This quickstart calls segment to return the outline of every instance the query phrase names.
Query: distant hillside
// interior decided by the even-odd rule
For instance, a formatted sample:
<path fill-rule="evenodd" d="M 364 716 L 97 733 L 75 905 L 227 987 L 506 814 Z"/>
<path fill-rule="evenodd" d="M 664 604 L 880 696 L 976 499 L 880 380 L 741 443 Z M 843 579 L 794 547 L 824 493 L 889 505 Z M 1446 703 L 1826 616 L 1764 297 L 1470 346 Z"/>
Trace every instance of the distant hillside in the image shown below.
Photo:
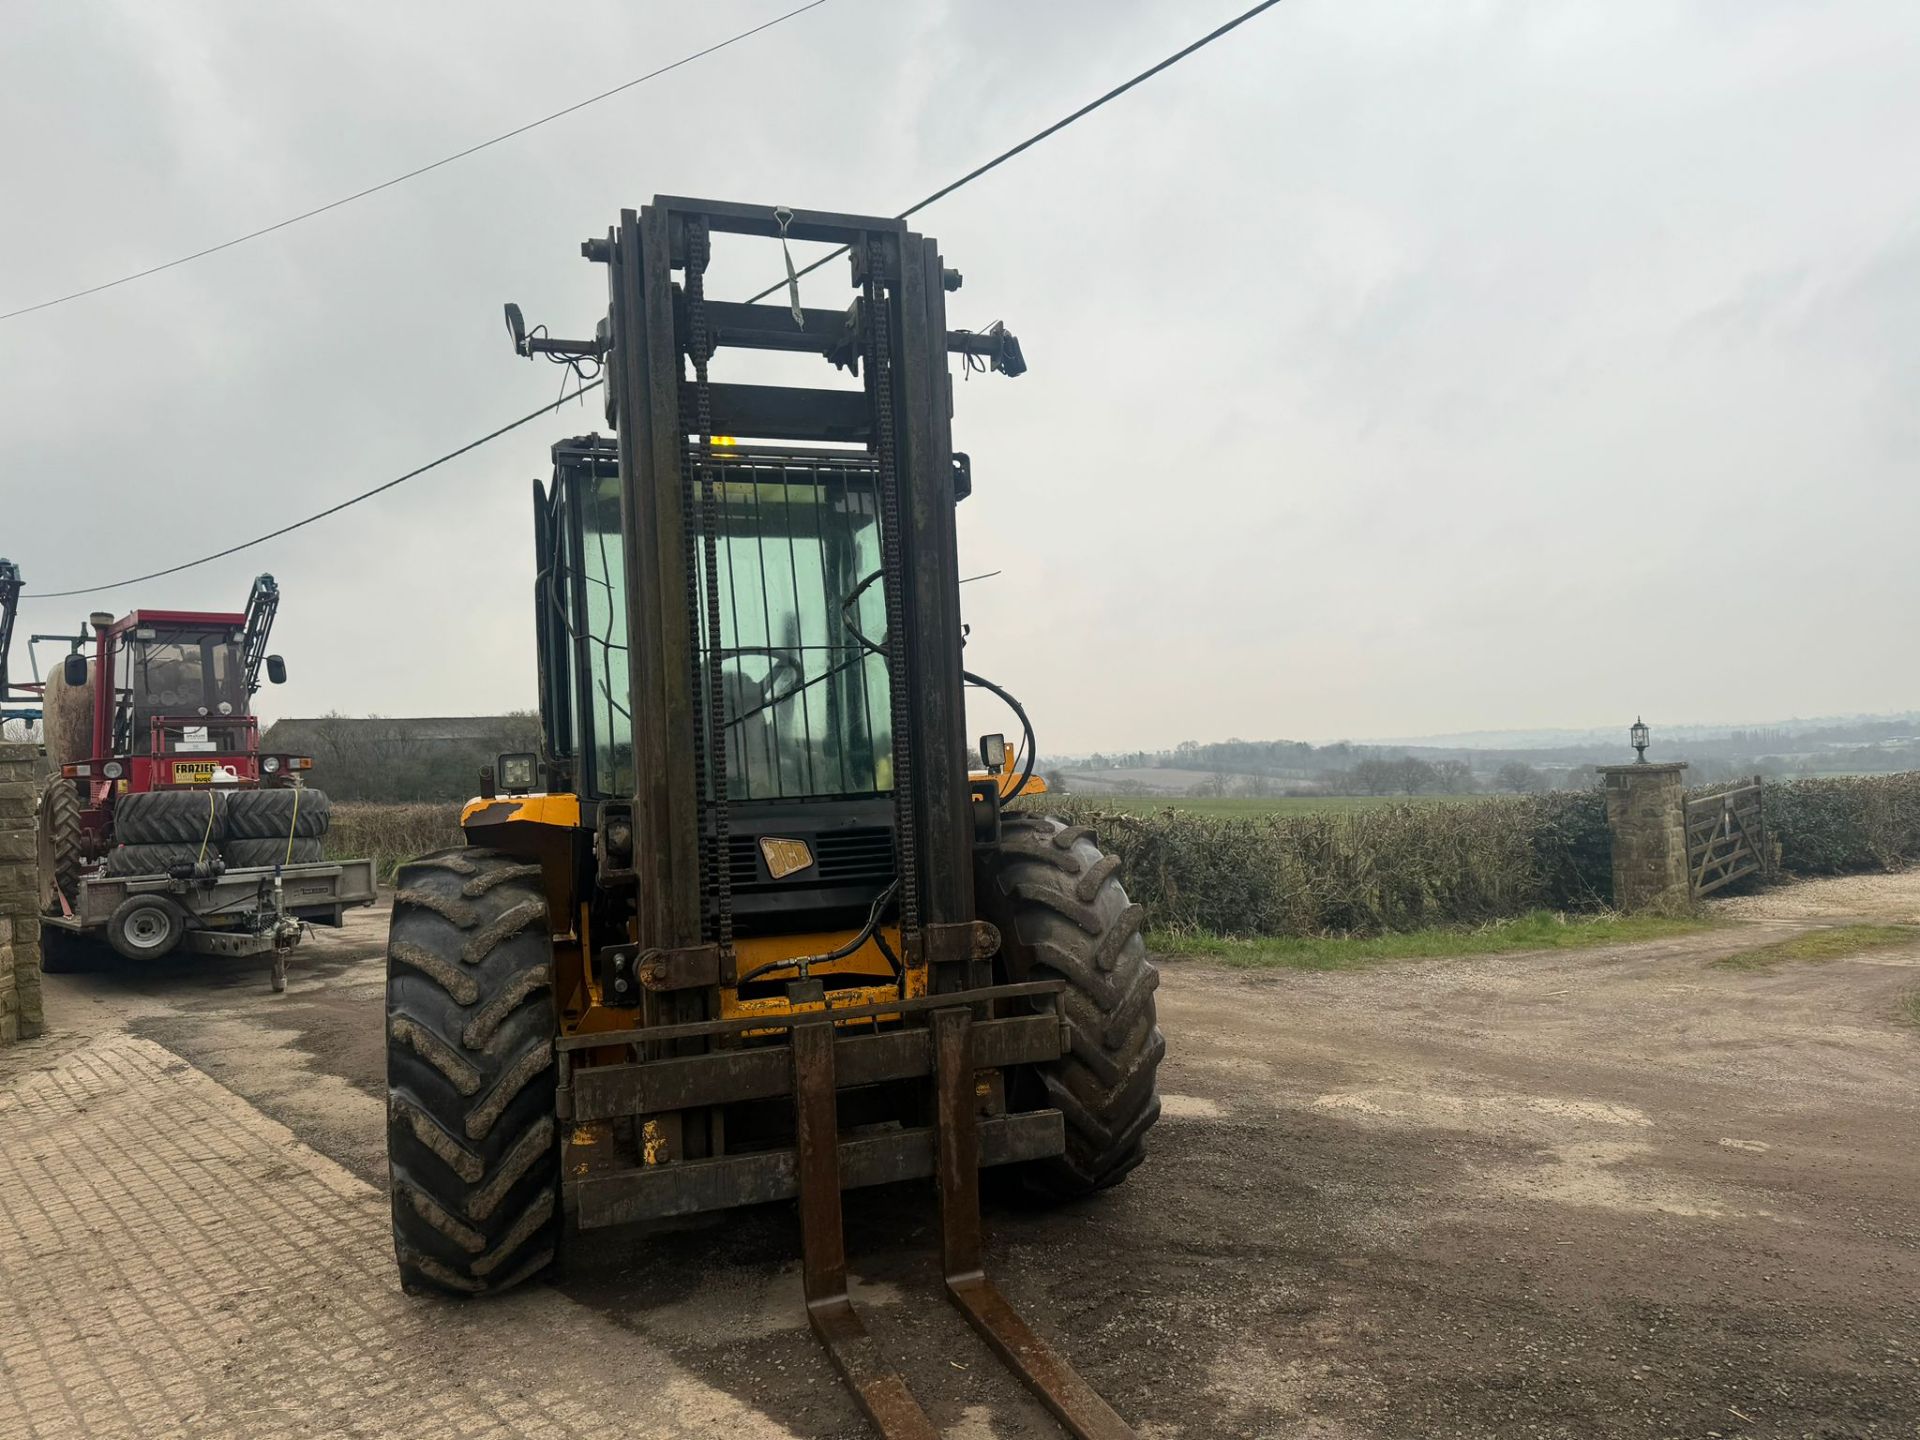
<path fill-rule="evenodd" d="M 1920 710 L 1880 715 L 1849 715 L 1733 723 L 1657 723 L 1659 733 L 1675 741 L 1724 739 L 1736 735 L 1763 733 L 1787 738 L 1814 732 L 1865 732 L 1891 729 L 1909 734 L 1920 732 Z M 1623 742 L 1628 724 L 1584 729 L 1490 730 L 1374 739 L 1363 743 L 1378 746 L 1460 749 L 1540 749 L 1579 748 Z"/>
<path fill-rule="evenodd" d="M 1583 788 L 1594 783 L 1593 767 L 1633 760 L 1624 726 L 1604 730 L 1485 732 L 1427 738 L 1423 741 L 1316 744 L 1289 740 L 1184 742 L 1170 750 L 1046 757 L 1040 766 L 1065 788 L 1086 793 L 1220 795 L 1353 794 L 1371 795 Z M 1778 777 L 1920 771 L 1920 711 L 1890 716 L 1857 716 L 1781 722 L 1762 726 L 1653 725 L 1649 759 L 1688 762 L 1694 783 L 1758 773 Z"/>

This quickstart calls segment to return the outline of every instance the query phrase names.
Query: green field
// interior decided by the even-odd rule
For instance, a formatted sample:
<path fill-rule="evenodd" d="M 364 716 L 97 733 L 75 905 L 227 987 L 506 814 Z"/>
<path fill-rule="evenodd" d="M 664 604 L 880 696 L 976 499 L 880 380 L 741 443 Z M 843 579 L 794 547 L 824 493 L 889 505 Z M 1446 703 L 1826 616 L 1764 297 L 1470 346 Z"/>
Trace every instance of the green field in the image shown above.
<path fill-rule="evenodd" d="M 1239 969 L 1354 970 L 1390 961 L 1564 949 L 1662 939 L 1708 928 L 1707 919 L 1624 915 L 1570 916 L 1544 910 L 1478 927 L 1439 927 L 1367 937 L 1229 938 L 1199 933 L 1149 932 L 1148 948 L 1165 955 L 1203 957 Z"/>
<path fill-rule="evenodd" d="M 1061 797 L 1077 809 L 1130 814 L 1151 814 L 1170 809 L 1214 816 L 1253 818 L 1272 815 L 1286 816 L 1319 813 L 1352 813 L 1401 805 L 1443 805 L 1498 798 L 1486 795 L 1300 796 L 1262 798 L 1129 795 L 1069 793 Z"/>

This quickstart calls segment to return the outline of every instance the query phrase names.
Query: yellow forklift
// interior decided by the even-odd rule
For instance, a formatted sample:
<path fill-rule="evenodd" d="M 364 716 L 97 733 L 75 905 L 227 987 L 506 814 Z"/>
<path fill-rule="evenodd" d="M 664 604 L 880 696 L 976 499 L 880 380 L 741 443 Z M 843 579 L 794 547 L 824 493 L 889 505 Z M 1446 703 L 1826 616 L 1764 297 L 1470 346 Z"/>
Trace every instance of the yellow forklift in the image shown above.
<path fill-rule="evenodd" d="M 581 250 L 608 273 L 610 309 L 591 340 L 560 340 L 506 312 L 517 351 L 604 373 L 609 439 L 592 434 L 555 445 L 552 484 L 534 487 L 542 754 L 502 755 L 462 817 L 468 843 L 401 869 L 389 943 L 387 1018 L 393 1231 L 402 1281 L 410 1291 L 497 1292 L 548 1268 L 565 1233 L 794 1198 L 801 1214 L 807 1313 L 864 1411 L 884 1436 L 933 1436 L 926 1414 L 878 1353 L 848 1295 L 840 1191 L 932 1177 L 939 1194 L 947 1291 L 974 1326 L 1075 1436 L 1124 1437 L 1127 1425 L 1010 1306 L 982 1270 L 978 1167 L 1004 1167 L 1037 1196 L 1072 1200 L 1117 1184 L 1143 1159 L 1163 1050 L 1140 914 L 1089 832 L 1037 813 L 1033 728 L 1011 695 L 965 669 L 954 515 L 972 486 L 968 459 L 951 448 L 949 357 L 1014 376 L 1026 367 L 1011 333 L 948 330 L 944 298 L 961 284 L 932 241 L 892 219 L 660 197 Z M 843 247 L 853 293 L 845 310 L 766 305 L 709 300 L 704 284 L 716 236 L 778 256 L 790 241 Z M 779 351 L 827 361 L 857 383 L 815 388 L 713 379 L 709 367 L 727 351 Z M 1012 704 L 1023 738 L 965 739 L 966 687 L 983 686 Z"/>

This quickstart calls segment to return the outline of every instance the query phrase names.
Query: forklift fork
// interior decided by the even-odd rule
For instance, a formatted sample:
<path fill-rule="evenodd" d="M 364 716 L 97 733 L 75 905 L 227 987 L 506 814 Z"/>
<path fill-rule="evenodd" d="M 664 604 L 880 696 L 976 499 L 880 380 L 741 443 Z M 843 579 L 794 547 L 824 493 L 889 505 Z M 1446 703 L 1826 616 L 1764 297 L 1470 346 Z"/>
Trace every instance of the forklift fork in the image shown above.
<path fill-rule="evenodd" d="M 1077 1440 L 1133 1440 L 1134 1432 L 1104 1400 L 1030 1327 L 983 1272 L 974 1072 L 968 1008 L 957 1006 L 935 1011 L 930 1018 L 936 1105 L 934 1136 L 941 1216 L 943 1270 L 947 1294 L 994 1351 Z M 791 1030 L 796 1115 L 796 1160 L 802 1235 L 804 1291 L 810 1324 L 875 1430 L 887 1440 L 937 1440 L 938 1432 L 898 1374 L 885 1362 L 848 1294 L 837 1132 L 833 1024 L 826 1015 Z"/>

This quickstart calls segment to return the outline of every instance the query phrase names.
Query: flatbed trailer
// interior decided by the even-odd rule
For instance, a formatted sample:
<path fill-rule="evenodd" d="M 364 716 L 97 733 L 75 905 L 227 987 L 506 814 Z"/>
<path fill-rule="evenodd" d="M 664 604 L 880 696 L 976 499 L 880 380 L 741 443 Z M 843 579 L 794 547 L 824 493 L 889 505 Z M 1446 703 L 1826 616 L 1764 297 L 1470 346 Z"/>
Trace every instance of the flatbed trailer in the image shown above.
<path fill-rule="evenodd" d="M 43 938 L 60 943 L 55 937 L 104 940 L 129 959 L 156 959 L 177 949 L 234 957 L 271 954 L 273 989 L 284 989 L 286 957 L 309 925 L 342 926 L 346 910 L 372 904 L 378 895 L 372 859 L 347 859 L 273 867 L 249 867 L 183 875 L 85 876 L 78 881 L 74 904 L 41 919 Z"/>

